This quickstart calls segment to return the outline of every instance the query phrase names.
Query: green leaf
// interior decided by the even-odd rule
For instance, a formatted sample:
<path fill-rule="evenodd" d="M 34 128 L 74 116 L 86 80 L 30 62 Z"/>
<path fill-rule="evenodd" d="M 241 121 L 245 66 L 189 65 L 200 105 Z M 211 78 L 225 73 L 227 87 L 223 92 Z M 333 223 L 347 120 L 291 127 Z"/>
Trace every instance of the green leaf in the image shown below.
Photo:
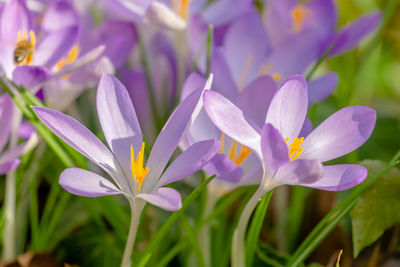
<path fill-rule="evenodd" d="M 400 213 L 396 212 L 396 211 L 400 210 L 400 170 L 397 168 L 393 168 L 370 186 L 360 197 L 350 214 L 352 219 L 352 231 L 353 239 L 354 257 L 357 257 L 361 250 L 375 242 L 387 229 L 400 222 Z M 367 168 L 370 176 L 374 175 L 385 166 L 385 163 L 377 160 L 367 160 L 360 163 Z"/>

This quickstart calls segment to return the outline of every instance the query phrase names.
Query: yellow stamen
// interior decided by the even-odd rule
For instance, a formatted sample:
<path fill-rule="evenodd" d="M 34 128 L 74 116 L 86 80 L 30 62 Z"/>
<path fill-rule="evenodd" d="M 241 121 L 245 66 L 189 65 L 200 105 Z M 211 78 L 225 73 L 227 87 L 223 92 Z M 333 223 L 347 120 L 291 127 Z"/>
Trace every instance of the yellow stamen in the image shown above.
<path fill-rule="evenodd" d="M 188 11 L 189 4 L 191 0 L 182 0 L 181 2 L 181 6 L 179 14 L 180 15 L 182 19 L 186 19 Z"/>
<path fill-rule="evenodd" d="M 296 6 L 291 10 L 292 24 L 293 31 L 296 33 L 300 32 L 300 31 L 303 27 L 304 26 L 305 18 L 311 14 L 311 12 L 308 8 L 301 4 L 300 4 Z"/>
<path fill-rule="evenodd" d="M 21 31 L 18 31 L 17 34 L 17 43 L 21 41 Z"/>
<path fill-rule="evenodd" d="M 292 144 L 289 144 L 289 155 L 290 161 L 294 161 L 296 159 L 300 156 L 303 149 L 302 147 L 301 149 L 301 144 L 303 143 L 304 139 L 304 137 L 299 138 L 297 137 L 293 140 Z M 288 136 L 285 140 L 285 142 L 288 142 L 290 138 Z"/>
<path fill-rule="evenodd" d="M 79 45 L 74 45 L 69 52 L 67 56 L 61 59 L 56 63 L 55 68 L 58 72 L 59 71 L 66 65 L 73 63 L 78 57 L 80 52 L 80 48 Z M 65 76 L 66 79 L 69 76 Z"/>
<path fill-rule="evenodd" d="M 238 165 L 241 165 L 243 162 L 248 156 L 251 152 L 252 151 L 248 148 L 242 145 L 241 147 L 241 151 L 238 157 L 235 162 L 237 166 Z"/>
<path fill-rule="evenodd" d="M 278 81 L 282 79 L 282 77 L 280 73 L 274 73 L 273 72 L 272 77 L 274 80 L 274 81 Z"/>
<path fill-rule="evenodd" d="M 29 33 L 30 37 L 30 41 L 33 48 L 35 48 L 36 42 L 36 37 L 34 31 L 30 30 Z"/>
<path fill-rule="evenodd" d="M 132 144 L 131 147 L 131 161 L 132 179 L 138 184 L 138 188 L 137 192 L 138 194 L 140 193 L 143 182 L 147 175 L 149 171 L 148 167 L 143 168 L 144 152 L 145 144 L 143 141 L 141 149 L 139 152 L 135 162 L 134 151 Z"/>
<path fill-rule="evenodd" d="M 27 32 L 24 30 L 22 33 L 22 41 L 25 41 L 27 38 Z"/>
<path fill-rule="evenodd" d="M 224 151 L 224 145 L 225 135 L 222 131 L 221 134 L 220 138 L 221 146 L 219 152 L 219 153 L 223 153 Z"/>
<path fill-rule="evenodd" d="M 237 84 L 238 89 L 241 91 L 244 87 L 246 80 L 248 74 L 250 70 L 254 60 L 254 57 L 251 53 L 247 58 L 245 62 L 242 70 L 239 76 Z"/>
<path fill-rule="evenodd" d="M 233 140 L 233 141 L 230 151 L 229 155 L 229 159 L 231 159 L 233 161 L 236 155 L 236 151 L 237 141 Z"/>

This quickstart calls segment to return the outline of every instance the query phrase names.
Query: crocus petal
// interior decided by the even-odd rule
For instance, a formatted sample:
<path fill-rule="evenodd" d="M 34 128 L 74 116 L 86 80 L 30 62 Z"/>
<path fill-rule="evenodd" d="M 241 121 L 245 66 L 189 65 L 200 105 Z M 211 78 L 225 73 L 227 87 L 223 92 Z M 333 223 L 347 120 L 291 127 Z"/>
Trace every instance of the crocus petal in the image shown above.
<path fill-rule="evenodd" d="M 204 10 L 203 15 L 208 24 L 212 24 L 216 26 L 220 26 L 234 21 L 249 10 L 252 4 L 253 0 L 243 0 L 239 1 L 231 0 L 222 0 L 213 2 Z"/>
<path fill-rule="evenodd" d="M 332 38 L 335 43 L 334 47 L 331 50 L 329 55 L 332 56 L 341 54 L 352 49 L 356 47 L 360 41 L 361 41 L 373 31 L 379 24 L 381 20 L 381 16 L 380 12 L 374 12 L 374 13 L 363 16 L 359 18 L 354 22 L 340 30 L 335 36 L 336 37 Z"/>
<path fill-rule="evenodd" d="M 336 87 L 338 83 L 338 79 L 339 79 L 337 74 L 333 72 L 330 72 L 309 82 L 309 90 L 308 94 L 309 102 L 309 106 L 316 102 L 320 102 L 324 100 L 329 96 L 330 96 L 332 92 Z"/>
<path fill-rule="evenodd" d="M 187 77 L 182 87 L 181 96 L 180 95 L 182 101 L 194 91 L 199 89 L 203 87 L 206 81 L 203 76 L 195 72 L 193 72 Z"/>
<path fill-rule="evenodd" d="M 83 169 L 75 168 L 68 168 L 63 171 L 60 175 L 59 182 L 62 187 L 69 192 L 76 195 L 90 197 L 98 197 L 102 196 L 111 195 L 121 194 L 121 191 L 112 183 L 105 178 L 92 172 Z"/>
<path fill-rule="evenodd" d="M 76 26 L 78 21 L 78 15 L 76 11 L 72 5 L 67 1 L 61 0 L 63 1 L 56 1 L 51 4 L 48 8 L 42 19 L 41 24 L 42 29 L 46 31 L 56 31 L 68 27 L 72 26 Z"/>
<path fill-rule="evenodd" d="M 218 179 L 232 183 L 237 183 L 243 175 L 244 173 L 243 169 L 231 160 L 224 154 L 216 154 L 209 162 L 204 168 L 204 169 L 209 175 L 213 175 L 215 174 L 217 175 L 216 179 Z"/>
<path fill-rule="evenodd" d="M 318 159 L 323 162 L 342 156 L 356 149 L 364 143 L 368 139 L 372 132 L 376 121 L 376 114 L 375 110 L 362 106 L 352 106 L 341 109 L 332 115 L 323 122 L 307 136 L 302 145 L 303 149 L 301 156 L 303 158 L 310 158 Z"/>
<path fill-rule="evenodd" d="M 5 163 L 0 163 L 0 175 L 3 175 L 12 170 L 18 167 L 20 163 L 20 160 L 18 159 L 13 159 L 15 160 L 4 162 Z"/>
<path fill-rule="evenodd" d="M 299 75 L 295 75 L 282 85 L 273 98 L 269 107 L 266 118 L 266 123 L 271 123 L 280 133 L 285 138 L 293 138 L 298 137 L 306 116 L 308 104 L 307 83 L 303 77 Z"/>
<path fill-rule="evenodd" d="M 7 142 L 8 141 L 12 126 L 13 110 L 13 104 L 11 99 L 9 95 L 7 94 L 3 94 L 1 95 L 0 96 L 0 123 L 1 127 L 0 140 L 0 152 L 1 152 Z"/>
<path fill-rule="evenodd" d="M 75 43 L 78 35 L 78 26 L 72 26 L 58 31 L 47 34 L 40 43 L 34 55 L 34 61 L 35 65 L 42 65 L 48 68 L 50 68 L 54 65 L 64 56 L 68 53 L 71 48 Z"/>
<path fill-rule="evenodd" d="M 12 0 L 7 4 L 5 5 L 2 11 L 0 23 L 1 40 L 7 42 L 15 43 L 16 41 L 18 31 L 24 31 L 29 32 L 31 25 L 31 19 L 25 1 L 21 0 Z"/>
<path fill-rule="evenodd" d="M 179 156 L 167 169 L 161 177 L 157 183 L 156 187 L 160 187 L 173 182 L 177 181 L 186 177 L 196 172 L 202 168 L 211 160 L 218 151 L 221 145 L 220 142 L 214 139 L 209 140 L 201 141 L 194 144 L 184 151 Z"/>
<path fill-rule="evenodd" d="M 281 167 L 280 166 L 272 180 L 278 184 L 300 185 L 308 184 L 316 181 L 322 177 L 323 173 L 323 165 L 317 160 L 313 160 L 298 159 L 289 162 Z"/>
<path fill-rule="evenodd" d="M 174 189 L 165 187 L 160 187 L 162 188 L 158 188 L 152 193 L 147 194 L 147 193 L 138 194 L 137 197 L 143 199 L 148 202 L 161 208 L 169 211 L 173 211 L 178 210 L 180 209 L 182 205 L 181 198 L 180 194 L 175 190 Z"/>
<path fill-rule="evenodd" d="M 136 22 L 142 22 L 143 18 L 147 11 L 153 0 L 107 0 L 105 1 L 107 9 L 108 10 L 109 9 L 114 12 L 128 20 L 132 20 Z"/>
<path fill-rule="evenodd" d="M 186 21 L 183 19 L 165 4 L 161 2 L 157 1 L 153 1 L 150 6 L 148 10 L 146 15 L 145 20 L 153 25 L 162 29 L 183 30 L 186 26 Z"/>
<path fill-rule="evenodd" d="M 32 108 L 41 121 L 55 134 L 65 142 L 86 157 L 101 167 L 116 180 L 118 184 L 127 188 L 128 186 L 125 180 L 115 174 L 122 172 L 116 164 L 114 156 L 110 151 L 93 133 L 80 123 L 71 117 L 57 111 L 51 109 L 40 107 L 32 107 Z"/>
<path fill-rule="evenodd" d="M 303 126 L 299 134 L 299 137 L 305 137 L 309 135 L 312 131 L 313 129 L 313 125 L 311 121 L 307 118 L 306 118 L 304 122 Z"/>
<path fill-rule="evenodd" d="M 268 123 L 262 128 L 261 135 L 261 146 L 263 158 L 266 167 L 271 169 L 273 173 L 281 166 L 288 162 L 289 162 L 288 148 L 287 145 L 277 129 L 275 129 L 272 125 Z"/>
<path fill-rule="evenodd" d="M 26 89 L 32 89 L 42 83 L 46 80 L 51 76 L 50 72 L 46 69 L 40 66 L 19 66 L 14 69 L 13 74 L 13 81 L 18 85 L 22 86 Z"/>
<path fill-rule="evenodd" d="M 203 90 L 199 90 L 195 91 L 184 100 L 174 111 L 160 133 L 153 146 L 147 162 L 147 167 L 149 167 L 149 172 L 148 176 L 144 181 L 143 187 L 145 191 L 149 191 L 153 186 L 163 171 L 167 163 L 170 159 L 173 153 L 177 147 L 181 139 L 191 120 L 192 114 L 196 107 Z"/>
<path fill-rule="evenodd" d="M 240 143 L 257 152 L 261 157 L 260 144 L 260 136 L 258 128 L 255 123 L 248 120 L 240 109 L 227 99 L 218 93 L 211 91 L 206 91 L 204 94 L 204 107 L 208 115 L 215 125 L 223 132 Z"/>
<path fill-rule="evenodd" d="M 267 111 L 269 107 L 271 101 L 276 90 L 276 85 L 273 79 L 269 76 L 261 76 L 249 84 L 239 95 L 237 102 L 237 106 L 253 121 L 260 127 L 264 126 Z"/>
<path fill-rule="evenodd" d="M 341 165 L 336 165 L 324 166 L 323 169 L 324 174 L 321 178 L 311 183 L 301 184 L 305 186 L 323 190 L 332 191 L 337 191 L 346 190 L 361 183 L 366 178 L 367 174 L 367 169 L 364 167 L 359 165 L 343 164 Z"/>

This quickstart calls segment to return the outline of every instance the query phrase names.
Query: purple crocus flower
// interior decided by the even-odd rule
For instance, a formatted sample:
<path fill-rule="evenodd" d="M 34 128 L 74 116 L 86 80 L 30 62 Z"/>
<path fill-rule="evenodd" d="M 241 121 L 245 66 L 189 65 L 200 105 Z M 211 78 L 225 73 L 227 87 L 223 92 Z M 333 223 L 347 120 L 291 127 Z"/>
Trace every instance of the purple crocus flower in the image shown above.
<path fill-rule="evenodd" d="M 301 136 L 301 134 L 307 111 L 308 90 L 306 80 L 301 76 L 297 75 L 292 77 L 280 87 L 271 101 L 265 120 L 265 125 L 261 128 L 244 114 L 240 109 L 227 99 L 216 92 L 208 91 L 204 93 L 204 106 L 210 118 L 220 130 L 241 144 L 246 146 L 256 153 L 263 165 L 263 175 L 259 188 L 247 204 L 244 210 L 235 233 L 232 249 L 232 256 L 233 266 L 244 266 L 243 243 L 246 228 L 249 218 L 259 199 L 267 192 L 277 186 L 285 184 L 305 186 L 325 190 L 333 191 L 346 190 L 358 184 L 364 180 L 368 171 L 360 165 L 346 164 L 331 165 L 323 166 L 322 163 L 344 155 L 356 149 L 364 143 L 370 136 L 374 127 L 376 119 L 376 112 L 368 107 L 358 106 L 352 106 L 341 109 L 332 115 L 306 136 Z"/>
<path fill-rule="evenodd" d="M 168 162 L 176 148 L 186 128 L 197 105 L 202 92 L 200 87 L 176 108 L 155 142 L 144 168 L 144 144 L 139 124 L 132 104 L 126 89 L 117 79 L 110 75 L 103 75 L 98 87 L 97 98 L 98 113 L 102 128 L 111 151 L 96 137 L 89 130 L 72 118 L 57 111 L 45 108 L 37 107 L 33 108 L 38 116 L 56 135 L 99 166 L 112 178 L 114 183 L 99 175 L 82 169 L 74 168 L 67 169 L 60 175 L 60 184 L 68 191 L 74 194 L 91 197 L 97 197 L 107 195 L 124 194 L 130 201 L 139 198 L 167 210 L 175 210 L 181 207 L 181 199 L 179 193 L 172 188 L 164 187 L 165 185 L 181 179 L 201 169 L 219 149 L 219 142 L 215 140 L 208 140 L 194 144 L 186 150 L 163 172 Z"/>

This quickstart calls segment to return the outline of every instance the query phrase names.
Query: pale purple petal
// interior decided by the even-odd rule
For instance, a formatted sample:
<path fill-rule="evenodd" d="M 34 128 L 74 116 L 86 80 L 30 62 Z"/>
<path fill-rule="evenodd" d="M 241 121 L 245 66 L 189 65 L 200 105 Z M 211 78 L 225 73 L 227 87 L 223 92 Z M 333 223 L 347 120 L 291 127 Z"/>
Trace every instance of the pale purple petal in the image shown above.
<path fill-rule="evenodd" d="M 339 79 L 337 74 L 333 72 L 330 72 L 309 82 L 309 87 L 308 85 L 309 90 L 308 95 L 309 106 L 316 102 L 320 102 L 324 100 L 331 95 L 332 92 L 336 87 L 338 83 L 338 79 Z"/>
<path fill-rule="evenodd" d="M 48 8 L 42 19 L 41 24 L 41 28 L 47 31 L 56 31 L 66 27 L 75 26 L 78 24 L 78 15 L 76 11 L 70 2 L 62 0 L 63 1 L 56 1 L 51 4 Z"/>
<path fill-rule="evenodd" d="M 13 148 L 3 151 L 3 152 L 0 156 L 0 163 L 9 162 L 7 161 L 12 161 L 19 157 L 24 153 L 27 143 L 25 142 L 21 144 L 20 144 Z"/>
<path fill-rule="evenodd" d="M 153 146 L 146 165 L 149 167 L 149 173 L 147 178 L 144 182 L 143 186 L 146 190 L 150 190 L 160 176 L 184 134 L 191 121 L 191 117 L 202 94 L 202 89 L 195 91 L 186 98 L 174 111 L 160 133 Z"/>
<path fill-rule="evenodd" d="M 331 56 L 338 55 L 355 48 L 361 41 L 375 30 L 379 24 L 381 20 L 381 16 L 380 12 L 375 12 L 370 14 L 363 16 L 359 18 L 354 22 L 344 27 L 332 38 L 335 43 L 334 47 L 331 50 L 329 55 Z"/>
<path fill-rule="evenodd" d="M 99 118 L 106 140 L 125 173 L 132 173 L 130 168 L 131 162 L 130 147 L 132 144 L 135 155 L 140 151 L 143 139 L 139 123 L 132 103 L 128 93 L 124 85 L 117 79 L 113 76 L 105 73 L 100 80 L 97 92 L 97 109 Z"/>
<path fill-rule="evenodd" d="M 299 134 L 299 137 L 305 137 L 309 135 L 312 131 L 313 129 L 313 125 L 311 121 L 307 118 L 306 118 L 304 122 L 303 126 Z"/>
<path fill-rule="evenodd" d="M 195 72 L 193 72 L 187 77 L 182 87 L 181 96 L 181 101 L 182 101 L 194 91 L 204 87 L 206 80 L 204 77 L 199 74 Z"/>
<path fill-rule="evenodd" d="M 301 75 L 295 75 L 285 82 L 277 92 L 273 98 L 269 107 L 266 118 L 266 123 L 271 123 L 279 131 L 283 138 L 294 138 L 298 136 L 303 125 L 307 112 L 308 105 L 307 84 L 306 80 Z"/>
<path fill-rule="evenodd" d="M 18 85 L 22 86 L 26 89 L 32 89 L 42 83 L 46 80 L 51 76 L 51 73 L 46 69 L 40 66 L 29 66 L 25 65 L 27 66 L 19 66 L 14 69 L 13 74 L 13 81 Z"/>
<path fill-rule="evenodd" d="M 21 0 L 10 0 L 4 7 L 2 11 L 0 22 L 0 26 L 1 40 L 5 42 L 15 43 L 17 38 L 17 31 L 25 31 L 28 33 L 31 28 L 31 18 L 29 12 L 25 3 L 25 1 Z"/>
<path fill-rule="evenodd" d="M 151 4 L 154 1 L 152 0 L 105 0 L 106 11 L 110 11 L 119 17 L 123 16 L 122 17 L 128 20 L 132 20 L 136 22 L 142 22 L 143 18 Z"/>
<path fill-rule="evenodd" d="M 249 10 L 252 4 L 253 0 L 242 0 L 238 1 L 234 0 L 221 0 L 213 2 L 207 7 L 203 13 L 203 15 L 208 24 L 212 24 L 218 26 L 226 24 L 236 20 L 238 18 Z"/>
<path fill-rule="evenodd" d="M 205 166 L 214 156 L 218 151 L 221 145 L 220 142 L 214 139 L 209 140 L 201 141 L 194 144 L 184 151 L 178 157 L 167 169 L 158 181 L 155 187 L 160 187 L 173 182 L 177 181 L 186 177 L 196 172 Z"/>
<path fill-rule="evenodd" d="M 301 184 L 305 186 L 323 190 L 332 191 L 337 191 L 346 190 L 363 182 L 367 175 L 367 169 L 359 165 L 343 164 L 341 165 L 336 165 L 324 166 L 323 169 L 324 174 L 321 178 L 311 183 Z"/>
<path fill-rule="evenodd" d="M 75 168 L 67 168 L 60 174 L 59 183 L 64 189 L 73 194 L 81 196 L 92 197 L 98 197 L 102 196 L 111 195 L 121 194 L 121 191 L 112 183 L 105 178 L 92 172 L 83 169 Z"/>
<path fill-rule="evenodd" d="M 161 208 L 169 211 L 173 211 L 178 210 L 181 208 L 182 204 L 181 197 L 179 193 L 175 190 L 171 188 L 163 187 L 159 188 L 158 188 L 151 193 L 142 193 L 137 195 L 136 197 L 143 199 L 148 202 Z"/>
<path fill-rule="evenodd" d="M 270 54 L 271 50 L 268 37 L 265 31 L 258 13 L 255 10 L 248 13 L 230 26 L 226 33 L 223 46 L 223 52 L 226 60 L 230 68 L 232 75 L 238 84 L 246 85 L 255 78 L 258 72 L 260 65 L 266 58 Z"/>
<path fill-rule="evenodd" d="M 36 132 L 36 130 L 35 128 L 30 122 L 23 120 L 20 125 L 19 129 L 18 130 L 18 136 L 23 139 L 26 140 L 28 140 L 31 136 L 32 134 Z"/>
<path fill-rule="evenodd" d="M 0 95 L 0 123 L 1 127 L 0 138 L 0 153 L 6 144 L 9 138 L 12 126 L 12 121 L 13 107 L 14 109 L 13 103 L 9 95 L 7 94 L 4 94 Z"/>
<path fill-rule="evenodd" d="M 200 14 L 194 14 L 190 20 L 188 27 L 188 40 L 193 59 L 193 60 L 197 61 L 198 67 L 204 71 L 206 62 L 206 40 L 208 32 L 208 25 Z"/>
<path fill-rule="evenodd" d="M 253 121 L 260 127 L 264 126 L 267 111 L 269 107 L 271 101 L 276 91 L 276 84 L 272 78 L 268 76 L 261 76 L 252 82 L 240 93 L 236 103 L 239 108 Z"/>
<path fill-rule="evenodd" d="M 242 168 L 238 166 L 224 154 L 219 153 L 221 154 L 216 154 L 204 168 L 204 169 L 209 175 L 213 175 L 215 174 L 217 175 L 216 179 L 218 179 L 232 183 L 236 183 L 240 180 L 244 173 Z"/>
<path fill-rule="evenodd" d="M 319 160 L 315 160 L 297 159 L 288 163 L 280 167 L 273 178 L 273 181 L 279 184 L 283 184 L 296 185 L 302 184 L 303 185 L 315 182 L 322 177 L 323 173 L 323 167 Z"/>
<path fill-rule="evenodd" d="M 270 169 L 272 173 L 276 171 L 279 167 L 289 162 L 288 147 L 284 140 L 277 129 L 276 129 L 269 123 L 264 125 L 261 132 L 261 146 L 264 163 L 266 167 Z"/>
<path fill-rule="evenodd" d="M 341 109 L 332 115 L 323 122 L 307 136 L 302 145 L 303 149 L 301 156 L 302 158 L 317 159 L 323 162 L 342 156 L 356 149 L 364 143 L 368 139 L 372 132 L 375 125 L 376 118 L 376 114 L 375 110 L 362 106 L 352 106 Z"/>
<path fill-rule="evenodd" d="M 43 39 L 38 46 L 36 51 L 34 55 L 34 65 L 42 65 L 46 67 L 50 68 L 56 64 L 59 60 L 67 54 L 75 43 L 77 39 L 78 33 L 78 27 L 74 26 L 70 26 L 72 27 L 65 28 L 58 31 L 47 34 Z"/>
<path fill-rule="evenodd" d="M 18 167 L 20 163 L 20 161 L 19 159 L 16 159 L 2 163 L 0 163 L 0 175 L 3 175 L 12 170 Z"/>
<path fill-rule="evenodd" d="M 121 186 L 126 185 L 126 181 L 115 174 L 120 171 L 118 165 L 116 165 L 114 156 L 110 151 L 93 133 L 80 123 L 71 117 L 57 111 L 41 107 L 32 107 L 32 108 L 41 121 L 55 134 L 65 142 L 86 157 L 101 167 L 115 179 L 119 179 L 117 181 Z"/>
<path fill-rule="evenodd" d="M 248 120 L 240 109 L 227 99 L 218 93 L 211 91 L 206 91 L 204 94 L 204 106 L 207 113 L 215 125 L 223 132 L 240 143 L 257 152 L 261 157 L 260 144 L 260 137 L 259 130 L 255 123 Z"/>

